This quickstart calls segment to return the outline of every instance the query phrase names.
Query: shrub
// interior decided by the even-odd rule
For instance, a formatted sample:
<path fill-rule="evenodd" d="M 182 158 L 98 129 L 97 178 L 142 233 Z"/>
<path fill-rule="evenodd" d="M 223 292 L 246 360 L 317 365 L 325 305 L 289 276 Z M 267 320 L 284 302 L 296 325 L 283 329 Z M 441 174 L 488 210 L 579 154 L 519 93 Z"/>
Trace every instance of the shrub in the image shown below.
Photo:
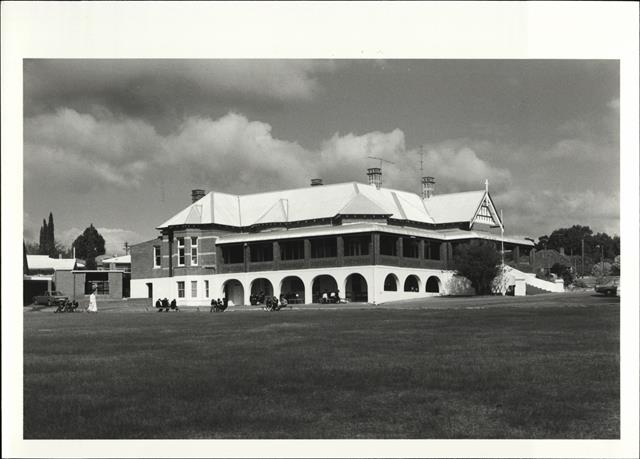
<path fill-rule="evenodd" d="M 496 249 L 494 243 L 486 241 L 473 241 L 457 247 L 454 258 L 453 263 L 457 274 L 465 277 L 470 281 L 477 294 L 489 294 L 491 291 L 491 286 L 500 269 L 500 263 L 501 259 L 500 255 Z"/>

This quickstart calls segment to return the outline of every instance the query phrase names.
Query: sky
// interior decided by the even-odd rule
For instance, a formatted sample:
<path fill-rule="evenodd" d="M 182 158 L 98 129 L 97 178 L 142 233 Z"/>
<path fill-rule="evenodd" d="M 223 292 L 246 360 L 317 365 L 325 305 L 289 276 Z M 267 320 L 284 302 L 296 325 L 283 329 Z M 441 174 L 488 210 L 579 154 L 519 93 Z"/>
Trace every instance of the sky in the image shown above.
<path fill-rule="evenodd" d="M 505 234 L 535 238 L 574 224 L 589 225 L 595 232 L 620 233 L 619 61 L 605 60 L 97 60 L 28 59 L 24 61 L 24 238 L 36 242 L 43 219 L 53 212 L 57 240 L 68 246 L 92 222 L 106 240 L 108 254 L 122 254 L 125 241 L 132 245 L 157 236 L 155 227 L 191 203 L 190 192 L 195 188 L 238 194 L 308 186 L 311 178 L 322 178 L 325 184 L 349 181 L 367 182 L 366 168 L 380 164 L 367 156 L 382 157 L 394 164 L 383 164 L 383 187 L 420 193 L 421 157 L 424 174 L 436 178 L 436 193 L 484 189 L 485 178 L 497 208 L 504 210 Z"/>

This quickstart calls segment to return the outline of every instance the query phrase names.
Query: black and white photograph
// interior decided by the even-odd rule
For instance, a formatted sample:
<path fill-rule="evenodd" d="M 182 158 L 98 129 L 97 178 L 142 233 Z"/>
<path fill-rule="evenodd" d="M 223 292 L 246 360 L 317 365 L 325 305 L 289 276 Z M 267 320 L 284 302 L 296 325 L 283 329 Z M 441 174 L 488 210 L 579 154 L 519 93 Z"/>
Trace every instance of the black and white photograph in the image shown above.
<path fill-rule="evenodd" d="M 62 450 L 46 450 L 47 440 L 63 441 L 57 445 L 109 445 L 111 440 L 172 440 L 152 455 L 168 458 L 191 440 L 279 440 L 280 449 L 206 449 L 203 455 L 405 457 L 502 455 L 499 440 L 576 442 L 574 448 L 519 452 L 520 457 L 578 455 L 634 457 L 629 434 L 637 425 L 637 347 L 637 218 L 625 227 L 630 216 L 638 216 L 637 161 L 637 102 L 623 114 L 628 92 L 628 60 L 603 53 L 497 55 L 436 55 L 413 43 L 422 52 L 270 54 L 220 54 L 214 41 L 210 53 L 134 52 L 61 53 L 24 53 L 12 70 L 21 110 L 9 111 L 3 101 L 3 132 L 16 125 L 17 151 L 10 154 L 3 140 L 2 161 L 14 165 L 13 177 L 3 173 L 3 284 L 13 282 L 11 298 L 3 296 L 3 324 L 12 319 L 20 351 L 2 361 L 20 373 L 17 436 L 32 457 L 62 457 Z M 380 451 L 343 448 L 313 450 L 313 440 L 386 440 Z M 467 440 L 495 440 L 495 449 L 433 453 L 428 446 L 432 440 L 445 440 L 454 449 Z M 9 216 L 15 215 L 11 253 L 23 262 L 22 272 L 6 272 Z M 259 39 L 263 23 L 246 33 L 238 45 Z M 306 448 L 286 450 L 286 440 L 311 440 Z M 410 452 L 398 440 L 426 440 Z M 304 2 L 290 8 L 309 22 Z M 637 68 L 630 81 L 637 96 Z M 591 452 L 581 440 L 596 441 Z M 235 5 L 234 14 L 250 7 Z M 337 10 L 325 5 L 322 14 Z"/>

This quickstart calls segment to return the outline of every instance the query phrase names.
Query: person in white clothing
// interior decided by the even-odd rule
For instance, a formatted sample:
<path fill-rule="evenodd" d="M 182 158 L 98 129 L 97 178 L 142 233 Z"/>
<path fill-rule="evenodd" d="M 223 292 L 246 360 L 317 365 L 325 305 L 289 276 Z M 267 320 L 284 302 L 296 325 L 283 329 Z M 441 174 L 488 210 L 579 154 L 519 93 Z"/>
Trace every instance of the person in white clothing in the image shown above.
<path fill-rule="evenodd" d="M 91 312 L 96 313 L 98 312 L 97 308 L 96 295 L 96 290 L 94 290 L 91 294 L 89 298 L 89 304 L 87 310 L 87 312 Z"/>

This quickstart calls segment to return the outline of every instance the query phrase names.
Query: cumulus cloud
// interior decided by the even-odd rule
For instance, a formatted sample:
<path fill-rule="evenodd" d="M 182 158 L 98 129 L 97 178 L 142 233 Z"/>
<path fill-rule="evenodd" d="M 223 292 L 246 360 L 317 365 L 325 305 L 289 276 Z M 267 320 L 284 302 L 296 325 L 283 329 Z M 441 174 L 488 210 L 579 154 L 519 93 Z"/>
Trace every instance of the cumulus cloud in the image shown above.
<path fill-rule="evenodd" d="M 93 189 L 115 187 L 122 189 L 135 189 L 157 180 L 186 178 L 219 190 L 238 193 L 305 186 L 311 177 L 319 177 L 330 183 L 354 180 L 366 181 L 365 168 L 380 164 L 369 156 L 380 157 L 393 163 L 383 163 L 383 179 L 386 186 L 402 189 L 414 190 L 419 188 L 418 151 L 406 149 L 404 133 L 399 129 L 386 132 L 335 134 L 321 144 L 318 150 L 308 149 L 295 142 L 276 138 L 269 123 L 250 120 L 241 114 L 231 113 L 215 120 L 203 117 L 187 117 L 174 132 L 162 135 L 145 121 L 114 115 L 103 109 L 94 109 L 92 113 L 81 113 L 65 107 L 53 113 L 39 115 L 25 120 L 25 179 L 31 183 L 57 183 L 79 193 Z M 498 188 L 506 186 L 510 180 L 509 170 L 493 166 L 476 152 L 478 146 L 485 150 L 491 146 L 460 140 L 427 146 L 425 150 L 425 173 L 436 177 L 444 192 L 480 188 L 486 177 Z"/>
<path fill-rule="evenodd" d="M 124 243 L 126 242 L 131 245 L 141 242 L 145 239 L 141 235 L 133 231 L 125 229 L 115 228 L 98 227 L 97 230 L 105 240 L 105 253 L 108 255 L 124 255 Z M 85 228 L 73 227 L 62 232 L 60 236 L 60 242 L 67 247 L 71 247 L 76 238 L 82 234 Z"/>
<path fill-rule="evenodd" d="M 149 162 L 157 154 L 162 154 L 163 145 L 152 126 L 142 121 L 129 118 L 115 118 L 109 114 L 100 118 L 62 107 L 54 113 L 44 114 L 26 119 L 24 125 L 25 138 L 24 151 L 25 179 L 32 179 L 36 181 L 59 181 L 80 192 L 85 191 L 101 184 L 125 187 L 138 186 Z"/>
<path fill-rule="evenodd" d="M 489 180 L 493 189 L 501 190 L 507 188 L 511 182 L 511 173 L 507 169 L 491 165 L 488 161 L 479 157 L 472 142 L 466 139 L 448 141 L 435 145 L 428 145 L 424 147 L 424 161 L 425 173 L 436 178 L 440 190 L 451 192 L 483 188 L 485 179 Z"/>

